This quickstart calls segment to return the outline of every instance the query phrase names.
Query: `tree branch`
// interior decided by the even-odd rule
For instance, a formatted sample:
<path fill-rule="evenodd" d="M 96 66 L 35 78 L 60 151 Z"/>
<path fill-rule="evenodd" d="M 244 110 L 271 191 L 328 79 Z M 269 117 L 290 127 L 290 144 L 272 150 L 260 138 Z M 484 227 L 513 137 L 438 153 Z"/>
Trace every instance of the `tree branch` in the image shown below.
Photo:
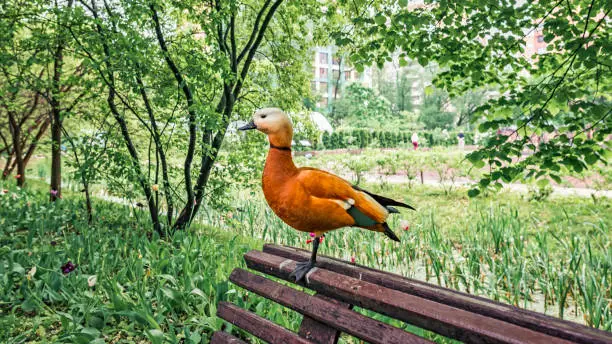
<path fill-rule="evenodd" d="M 164 56 L 165 61 L 173 73 L 178 85 L 182 90 L 186 98 L 189 124 L 189 140 L 187 153 L 184 164 L 184 170 L 185 186 L 187 194 L 187 206 L 193 206 L 194 196 L 194 191 L 192 186 L 191 173 L 191 167 L 195 149 L 196 131 L 196 113 L 195 113 L 193 96 L 190 88 L 186 81 L 183 77 L 170 55 L 163 36 L 157 12 L 154 5 L 151 3 L 150 8 L 152 13 L 152 17 L 157 40 Z"/>

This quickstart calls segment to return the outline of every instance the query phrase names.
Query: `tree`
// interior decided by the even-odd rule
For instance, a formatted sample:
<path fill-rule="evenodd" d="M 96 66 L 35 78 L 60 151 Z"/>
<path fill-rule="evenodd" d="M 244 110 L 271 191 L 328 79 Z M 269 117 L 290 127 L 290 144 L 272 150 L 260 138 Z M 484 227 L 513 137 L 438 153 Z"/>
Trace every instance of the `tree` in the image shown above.
<path fill-rule="evenodd" d="M 84 84 L 80 78 L 85 70 L 68 56 L 66 59 L 67 40 L 65 27 L 68 26 L 73 4 L 72 0 L 63 2 L 25 2 L 15 1 L 7 4 L 6 20 L 3 30 L 5 44 L 2 48 L 3 64 L 3 84 L 8 86 L 4 99 L 8 122 L 13 139 L 10 148 L 6 143 L 6 135 L 0 134 L 5 146 L 10 152 L 8 162 L 5 167 L 5 178 L 17 166 L 19 184 L 23 185 L 25 167 L 49 127 L 51 128 L 51 202 L 61 197 L 61 151 L 62 121 L 77 105 L 86 93 L 78 84 Z"/>
<path fill-rule="evenodd" d="M 39 60 L 40 49 L 36 46 L 34 37 L 27 28 L 26 19 L 30 12 L 35 8 L 35 4 L 25 2 L 18 4 L 11 4 L 5 8 L 4 16 L 6 20 L 0 21 L 0 66 L 1 70 L 0 79 L 0 140 L 2 141 L 0 151 L 5 153 L 7 157 L 3 172 L 5 180 L 17 168 L 16 180 L 18 186 L 24 186 L 26 178 L 26 167 L 38 144 L 48 128 L 50 123 L 49 119 L 45 116 L 44 101 L 40 95 L 32 86 L 43 75 L 44 71 Z"/>
<path fill-rule="evenodd" d="M 553 1 L 522 2 L 519 6 L 514 2 L 491 3 L 479 1 L 456 2 L 448 1 L 425 1 L 425 6 L 415 10 L 382 1 L 373 3 L 367 11 L 355 11 L 352 29 L 340 31 L 334 35 L 338 44 L 352 46 L 351 63 L 362 66 L 374 62 L 380 66 L 396 51 L 401 50 L 400 59 L 415 58 L 423 67 L 434 61 L 442 68 L 433 81 L 436 87 L 447 90 L 452 97 L 486 86 L 501 90 L 502 94 L 477 109 L 473 117 L 485 117 L 478 129 L 483 132 L 493 132 L 502 127 L 512 127 L 514 132 L 521 136 L 516 140 L 507 139 L 514 136 L 492 136 L 479 151 L 470 154 L 469 159 L 477 168 L 488 164 L 491 170 L 469 194 L 477 195 L 480 189 L 490 187 L 501 188 L 501 182 L 533 176 L 547 182 L 546 176 L 560 182 L 558 172 L 562 166 L 578 172 L 599 161 L 605 161 L 605 151 L 610 147 L 604 140 L 612 131 L 612 124 L 609 118 L 612 108 L 611 99 L 610 27 L 607 23 L 611 9 L 606 1 L 581 0 L 577 1 Z M 525 55 L 525 37 L 535 33 L 541 36 L 547 47 L 536 56 Z M 530 138 L 545 132 L 553 136 L 549 141 L 537 148 Z M 535 150 L 534 154 L 522 157 L 523 149 Z M 585 134 L 593 130 L 597 133 L 591 139 Z M 338 6 L 352 7 L 346 2 L 340 2 Z M 369 17 L 369 13 L 379 13 L 373 18 Z"/>
<path fill-rule="evenodd" d="M 283 4 L 283 0 L 211 2 L 187 1 L 176 3 L 141 1 L 117 1 L 79 0 L 81 16 L 69 30 L 80 56 L 94 69 L 100 87 L 107 93 L 106 107 L 117 124 L 124 147 L 112 147 L 119 154 L 127 157 L 132 172 L 121 175 L 137 182 L 145 199 L 155 230 L 163 235 L 165 226 L 180 230 L 189 224 L 205 200 L 207 187 L 230 121 L 239 115 L 252 114 L 252 109 L 274 98 L 277 105 L 289 110 L 299 107 L 308 85 L 302 71 L 308 48 L 312 43 L 301 29 L 315 3 Z M 177 158 L 183 159 L 180 176 L 171 170 L 170 152 Z M 164 207 L 167 221 L 162 221 L 158 214 Z M 149 142 L 148 150 L 137 143 Z"/>
<path fill-rule="evenodd" d="M 455 125 L 458 127 L 471 122 L 475 122 L 477 119 L 472 116 L 477 112 L 477 111 L 480 106 L 484 104 L 485 100 L 485 95 L 484 91 L 480 90 L 471 90 L 466 92 L 462 95 L 452 100 L 452 102 L 455 106 L 457 110 L 457 120 Z"/>
<path fill-rule="evenodd" d="M 452 113 L 445 110 L 449 102 L 449 98 L 447 93 L 438 89 L 434 89 L 431 93 L 425 96 L 419 117 L 419 121 L 424 124 L 426 129 L 433 129 L 437 128 L 444 129 L 449 129 L 452 127 L 455 115 Z"/>
<path fill-rule="evenodd" d="M 334 117 L 330 118 L 335 122 L 338 123 L 342 120 L 350 121 L 351 125 L 358 127 L 361 126 L 367 127 L 372 125 L 368 122 L 381 122 L 392 117 L 390 103 L 384 98 L 376 94 L 371 88 L 365 87 L 357 83 L 354 83 L 346 87 L 344 96 L 337 102 Z"/>
<path fill-rule="evenodd" d="M 412 82 L 409 76 L 411 72 L 405 67 L 401 67 L 396 63 L 398 61 L 389 62 L 386 68 L 392 68 L 393 74 L 393 80 L 388 80 L 381 69 L 375 72 L 376 78 L 376 83 L 375 87 L 381 96 L 385 97 L 392 105 L 393 110 L 398 111 L 411 111 L 413 107 L 411 96 Z"/>

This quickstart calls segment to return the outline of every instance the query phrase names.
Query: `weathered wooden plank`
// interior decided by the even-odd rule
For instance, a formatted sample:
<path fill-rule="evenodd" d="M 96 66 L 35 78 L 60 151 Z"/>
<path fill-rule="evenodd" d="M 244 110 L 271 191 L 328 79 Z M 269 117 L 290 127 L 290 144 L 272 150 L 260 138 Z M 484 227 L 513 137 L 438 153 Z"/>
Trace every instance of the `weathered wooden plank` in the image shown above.
<path fill-rule="evenodd" d="M 356 265 L 340 259 L 318 255 L 317 260 L 317 266 L 321 268 L 404 292 L 413 295 L 489 317 L 501 320 L 553 336 L 566 339 L 583 344 L 599 344 L 612 343 L 612 333 L 595 329 L 561 319 L 503 304 L 484 298 L 433 285 L 420 281 L 403 277 L 399 275 L 372 269 L 367 267 Z M 298 261 L 307 260 L 310 256 L 310 252 L 297 248 L 267 244 L 264 247 L 264 252 Z"/>
<path fill-rule="evenodd" d="M 297 290 L 280 284 L 264 277 L 254 274 L 242 269 L 237 268 L 230 274 L 230 281 L 242 287 L 310 317 L 346 333 L 354 336 L 370 343 L 379 344 L 416 343 L 432 343 L 432 342 L 397 328 L 367 317 L 350 310 Z"/>
<path fill-rule="evenodd" d="M 327 296 L 392 317 L 451 338 L 471 343 L 571 343 L 568 341 L 554 337 L 496 319 L 473 313 L 416 296 L 320 268 L 316 268 L 307 275 L 305 286 Z M 249 268 L 264 272 L 286 280 L 291 281 L 290 274 L 296 266 L 296 261 L 258 251 L 251 251 L 244 256 Z"/>
<path fill-rule="evenodd" d="M 306 315 L 304 315 L 300 328 L 298 332 L 300 336 L 318 344 L 337 344 L 341 332 L 336 329 L 314 319 Z M 337 305 L 340 307 L 348 309 L 352 309 L 352 305 L 344 303 L 317 293 L 315 297 Z"/>
<path fill-rule="evenodd" d="M 226 332 L 220 331 L 216 331 L 213 335 L 211 339 L 210 344 L 245 344 L 247 343 L 237 338 Z"/>
<path fill-rule="evenodd" d="M 303 344 L 312 344 L 312 342 L 300 337 L 295 333 L 288 330 L 278 325 L 251 312 L 238 307 L 231 303 L 225 302 L 219 302 L 217 309 L 217 316 L 237 326 L 259 338 L 267 342 L 272 343 Z"/>

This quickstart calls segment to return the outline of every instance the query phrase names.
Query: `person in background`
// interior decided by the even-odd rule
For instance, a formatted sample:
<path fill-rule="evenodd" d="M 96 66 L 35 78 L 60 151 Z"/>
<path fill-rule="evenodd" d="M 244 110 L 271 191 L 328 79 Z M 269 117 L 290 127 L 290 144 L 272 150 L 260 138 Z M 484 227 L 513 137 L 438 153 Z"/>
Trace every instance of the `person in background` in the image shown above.
<path fill-rule="evenodd" d="M 411 140 L 415 151 L 416 150 L 418 149 L 418 136 L 416 132 L 415 131 L 412 135 Z"/>
<path fill-rule="evenodd" d="M 465 141 L 465 137 L 462 131 L 461 130 L 457 136 L 458 138 L 458 146 L 460 150 L 462 150 L 464 149 Z"/>

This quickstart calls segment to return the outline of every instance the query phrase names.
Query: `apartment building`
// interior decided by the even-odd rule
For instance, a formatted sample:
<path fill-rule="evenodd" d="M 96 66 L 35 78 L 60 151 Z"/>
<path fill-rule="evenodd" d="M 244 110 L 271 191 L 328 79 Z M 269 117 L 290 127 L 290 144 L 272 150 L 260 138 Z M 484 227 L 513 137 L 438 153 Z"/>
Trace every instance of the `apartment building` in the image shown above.
<path fill-rule="evenodd" d="M 313 73 L 313 78 L 311 84 L 313 93 L 320 96 L 317 103 L 317 107 L 321 109 L 328 109 L 334 98 L 340 98 L 342 95 L 342 90 L 343 86 L 349 83 L 358 82 L 367 87 L 372 87 L 372 80 L 371 69 L 367 68 L 361 73 L 348 63 L 348 58 L 339 54 L 334 46 L 328 46 L 326 47 L 319 47 L 314 50 Z"/>

